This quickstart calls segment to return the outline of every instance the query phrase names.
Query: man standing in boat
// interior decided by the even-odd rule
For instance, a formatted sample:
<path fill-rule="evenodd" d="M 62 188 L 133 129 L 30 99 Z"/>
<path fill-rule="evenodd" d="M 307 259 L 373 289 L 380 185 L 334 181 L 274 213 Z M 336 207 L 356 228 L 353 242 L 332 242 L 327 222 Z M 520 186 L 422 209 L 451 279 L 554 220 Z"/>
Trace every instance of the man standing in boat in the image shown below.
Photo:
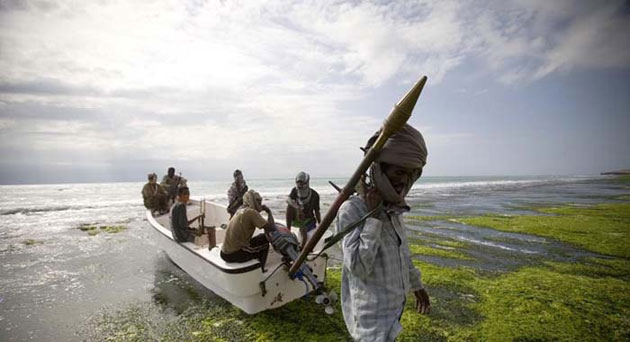
<path fill-rule="evenodd" d="M 227 210 L 230 215 L 230 218 L 232 218 L 238 209 L 243 203 L 243 198 L 244 194 L 248 191 L 248 186 L 247 186 L 242 173 L 240 169 L 236 169 L 233 174 L 234 181 L 228 190 L 228 205 Z"/>
<path fill-rule="evenodd" d="M 427 149 L 422 135 L 414 128 L 406 124 L 386 142 L 370 169 L 371 185 L 364 184 L 361 197 L 353 196 L 342 205 L 337 216 L 337 230 L 341 231 L 368 213 L 376 209 L 372 216 L 344 238 L 342 245 L 343 254 L 342 289 L 341 297 L 344 320 L 351 336 L 358 341 L 394 341 L 402 329 L 400 321 L 408 291 L 413 291 L 416 299 L 415 307 L 418 313 L 428 314 L 430 309 L 430 301 L 421 281 L 421 274 L 411 261 L 402 214 L 411 210 L 404 199 L 414 183 L 420 176 L 427 157 Z M 368 142 L 367 150 L 375 141 L 378 135 L 374 135 Z"/>
<path fill-rule="evenodd" d="M 186 206 L 190 197 L 190 191 L 186 186 L 178 189 L 177 201 L 171 209 L 171 229 L 175 240 L 179 242 L 194 242 L 194 236 L 198 230 L 190 227 L 190 224 L 206 216 L 202 213 L 189 221 L 187 217 L 187 210 Z"/>
<path fill-rule="evenodd" d="M 161 214 L 168 212 L 168 194 L 166 190 L 159 184 L 157 184 L 157 176 L 154 172 L 148 175 L 148 182 L 143 186 L 142 193 L 145 207 Z"/>
<path fill-rule="evenodd" d="M 230 262 L 244 262 L 255 259 L 259 260 L 263 273 L 269 249 L 269 243 L 265 233 L 252 237 L 257 228 L 263 228 L 266 233 L 270 233 L 276 229 L 272 213 L 268 207 L 262 204 L 262 198 L 259 193 L 249 189 L 244 195 L 242 206 L 230 220 L 225 235 L 220 254 L 223 260 Z M 259 213 L 264 210 L 267 214 L 268 218 L 266 221 Z"/>
<path fill-rule="evenodd" d="M 314 231 L 317 224 L 321 221 L 320 206 L 320 200 L 319 195 L 315 190 L 310 188 L 310 176 L 305 172 L 299 172 L 295 180 L 296 186 L 292 189 L 287 202 L 288 204 L 286 214 L 286 224 L 289 231 L 293 224 L 300 229 L 301 243 L 303 247 L 310 236 L 310 232 Z"/>
<path fill-rule="evenodd" d="M 187 180 L 179 175 L 175 175 L 175 167 L 170 167 L 167 172 L 167 175 L 164 175 L 161 184 L 167 191 L 169 196 L 168 200 L 173 202 L 178 195 L 178 189 L 186 187 Z"/>

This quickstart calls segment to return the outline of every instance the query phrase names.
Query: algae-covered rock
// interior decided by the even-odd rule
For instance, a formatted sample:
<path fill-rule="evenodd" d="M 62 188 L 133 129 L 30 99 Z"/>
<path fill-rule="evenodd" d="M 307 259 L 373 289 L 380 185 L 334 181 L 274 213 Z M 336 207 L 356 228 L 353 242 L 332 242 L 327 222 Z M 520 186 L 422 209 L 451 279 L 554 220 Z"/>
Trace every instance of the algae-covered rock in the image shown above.
<path fill-rule="evenodd" d="M 43 244 L 43 241 L 39 241 L 34 239 L 27 239 L 22 242 L 23 244 L 29 246 L 39 244 Z"/>

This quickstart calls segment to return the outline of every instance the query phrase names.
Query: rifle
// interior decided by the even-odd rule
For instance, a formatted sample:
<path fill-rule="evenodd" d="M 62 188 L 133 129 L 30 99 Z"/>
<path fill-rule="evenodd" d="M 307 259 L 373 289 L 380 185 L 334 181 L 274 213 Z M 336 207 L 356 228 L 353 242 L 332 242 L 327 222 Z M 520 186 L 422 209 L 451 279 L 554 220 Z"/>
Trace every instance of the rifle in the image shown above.
<path fill-rule="evenodd" d="M 230 203 L 229 204 L 227 208 L 227 212 L 231 214 L 231 217 L 242 204 L 243 202 L 243 196 L 248 190 L 248 186 L 246 185 L 243 190 L 243 191 L 239 193 L 235 199 Z"/>
<path fill-rule="evenodd" d="M 423 76 L 412 88 L 394 107 L 389 115 L 384 122 L 380 133 L 376 141 L 367 152 L 356 170 L 330 207 L 322 220 L 296 260 L 291 266 L 289 270 L 289 276 L 293 279 L 306 258 L 311 252 L 334 219 L 340 207 L 354 192 L 355 186 L 365 172 L 375 159 L 389 137 L 403 127 L 410 117 L 419 96 L 427 80 L 427 76 Z"/>

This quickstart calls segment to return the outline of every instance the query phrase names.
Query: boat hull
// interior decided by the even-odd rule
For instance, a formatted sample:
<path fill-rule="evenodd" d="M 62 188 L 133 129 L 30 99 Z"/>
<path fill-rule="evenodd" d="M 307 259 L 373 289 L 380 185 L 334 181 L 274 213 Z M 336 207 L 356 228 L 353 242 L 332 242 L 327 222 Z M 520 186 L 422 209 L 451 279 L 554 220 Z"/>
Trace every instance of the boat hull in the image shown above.
<path fill-rule="evenodd" d="M 153 229 L 157 244 L 175 264 L 204 286 L 247 313 L 252 314 L 262 311 L 279 307 L 293 300 L 300 298 L 314 290 L 313 286 L 305 280 L 290 279 L 288 275 L 288 267 L 281 262 L 281 257 L 271 249 L 266 267 L 267 271 L 263 273 L 258 260 L 252 260 L 245 263 L 227 263 L 220 258 L 220 242 L 222 242 L 222 232 L 217 233 L 217 246 L 210 250 L 198 247 L 191 243 L 179 243 L 173 240 L 171 230 L 163 225 L 169 224 L 166 218 L 157 219 L 147 210 L 147 217 Z M 315 275 L 320 281 L 324 282 L 327 263 L 327 256 L 321 256 L 307 263 Z M 206 202 L 206 214 L 213 211 L 220 212 L 224 207 L 214 203 Z M 220 218 L 206 216 L 206 221 L 214 222 L 217 230 L 221 230 Z"/>

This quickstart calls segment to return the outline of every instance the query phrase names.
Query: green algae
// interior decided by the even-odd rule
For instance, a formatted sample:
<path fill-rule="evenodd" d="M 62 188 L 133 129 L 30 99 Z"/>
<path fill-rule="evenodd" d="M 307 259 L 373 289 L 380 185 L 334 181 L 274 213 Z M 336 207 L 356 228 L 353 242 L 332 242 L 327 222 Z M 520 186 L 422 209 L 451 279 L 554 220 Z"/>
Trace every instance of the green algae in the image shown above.
<path fill-rule="evenodd" d="M 452 219 L 456 217 L 457 216 L 451 215 L 441 215 L 427 216 L 411 215 L 407 215 L 409 216 L 405 216 L 405 219 L 411 222 L 417 221 L 416 222 L 438 221 L 447 221 Z"/>
<path fill-rule="evenodd" d="M 462 260 L 472 260 L 472 258 L 462 253 L 455 251 L 452 247 L 446 246 L 448 249 L 436 248 L 424 245 L 416 244 L 410 244 L 409 247 L 410 253 L 416 255 L 437 256 L 437 257 L 457 259 Z"/>
<path fill-rule="evenodd" d="M 118 226 L 101 226 L 98 228 L 108 233 L 113 234 L 121 232 L 127 229 L 127 227 L 120 225 L 116 225 Z"/>
<path fill-rule="evenodd" d="M 630 335 L 630 283 L 622 278 L 627 275 L 627 260 L 594 258 L 589 261 L 589 273 L 579 264 L 551 263 L 502 274 L 485 274 L 468 267 L 443 267 L 420 261 L 413 261 L 422 271 L 424 284 L 431 298 L 432 312 L 425 316 L 414 311 L 412 297 L 407 302 L 401 320 L 403 330 L 397 341 L 626 341 Z M 172 341 L 350 341 L 338 306 L 336 313 L 330 316 L 323 313 L 323 308 L 315 303 L 312 295 L 279 308 L 254 315 L 245 314 L 225 301 L 210 303 L 202 301 L 177 316 L 159 315 L 155 308 L 133 307 L 102 317 L 91 331 L 97 332 L 92 340 L 121 341 L 142 341 L 149 340 Z M 341 271 L 329 268 L 327 276 L 329 288 L 339 291 Z"/>
<path fill-rule="evenodd" d="M 577 341 L 626 341 L 630 336 L 630 284 L 627 280 L 628 261 L 620 259 L 607 260 L 592 258 L 588 273 L 580 264 L 552 263 L 538 267 L 527 267 L 514 272 L 499 274 L 482 274 L 472 269 L 463 267 L 449 268 L 416 261 L 416 265 L 422 270 L 423 280 L 432 301 L 432 313 L 425 317 L 413 311 L 413 301 L 409 301 L 401 319 L 403 330 L 399 341 Z"/>
<path fill-rule="evenodd" d="M 111 234 L 119 233 L 127 229 L 127 227 L 122 225 L 102 225 L 98 226 L 94 225 L 83 225 L 77 228 L 82 231 L 87 232 L 89 236 L 93 236 L 97 235 L 101 232 L 105 232 Z"/>
<path fill-rule="evenodd" d="M 487 227 L 504 231 L 526 233 L 553 238 L 576 245 L 595 252 L 617 256 L 630 257 L 630 207 L 630 203 L 609 203 L 586 207 L 566 206 L 558 207 L 538 208 L 539 213 L 554 214 L 550 216 L 533 216 L 528 215 L 514 216 L 506 216 L 490 215 L 466 218 L 461 218 L 460 222 L 471 225 Z"/>
<path fill-rule="evenodd" d="M 403 330 L 397 341 L 630 341 L 630 260 L 625 258 L 618 244 L 610 250 L 622 257 L 601 258 L 589 257 L 574 263 L 548 262 L 510 272 L 482 272 L 469 267 L 445 267 L 417 260 L 413 263 L 421 269 L 423 282 L 431 299 L 432 311 L 429 315 L 421 315 L 414 311 L 414 299 L 410 297 L 401 318 Z M 95 330 L 100 332 L 94 340 L 119 341 L 341 341 L 349 340 L 338 303 L 334 315 L 325 315 L 322 306 L 315 304 L 312 295 L 276 309 L 249 316 L 222 300 L 215 304 L 202 301 L 175 317 L 162 314 L 158 323 L 153 319 L 151 310 L 130 309 L 98 322 Z M 585 207 L 567 206 L 552 208 L 539 208 L 538 211 L 552 216 L 485 216 L 461 219 L 504 224 L 506 230 L 547 236 L 577 244 L 593 250 L 602 247 L 595 241 L 607 233 L 620 231 L 630 214 L 625 207 L 606 205 Z M 457 254 L 467 244 L 457 241 L 445 240 L 430 243 L 453 249 L 445 250 L 422 245 L 422 240 L 410 239 L 410 251 L 417 254 L 440 251 Z M 341 272 L 338 268 L 328 268 L 327 287 L 340 293 Z M 534 228 L 544 223 L 549 235 L 545 235 Z M 580 237 L 574 241 L 566 237 L 572 232 Z"/>
<path fill-rule="evenodd" d="M 39 244 L 43 244 L 44 242 L 39 240 L 31 239 L 27 239 L 21 242 L 26 246 L 30 246 Z"/>
<path fill-rule="evenodd" d="M 478 338 L 487 340 L 530 341 L 627 341 L 630 337 L 630 284 L 626 281 L 609 277 L 599 278 L 563 273 L 540 267 L 530 267 L 492 279 L 482 279 L 476 285 L 482 296 L 481 301 L 474 306 L 484 318 L 475 329 L 475 334 Z"/>

